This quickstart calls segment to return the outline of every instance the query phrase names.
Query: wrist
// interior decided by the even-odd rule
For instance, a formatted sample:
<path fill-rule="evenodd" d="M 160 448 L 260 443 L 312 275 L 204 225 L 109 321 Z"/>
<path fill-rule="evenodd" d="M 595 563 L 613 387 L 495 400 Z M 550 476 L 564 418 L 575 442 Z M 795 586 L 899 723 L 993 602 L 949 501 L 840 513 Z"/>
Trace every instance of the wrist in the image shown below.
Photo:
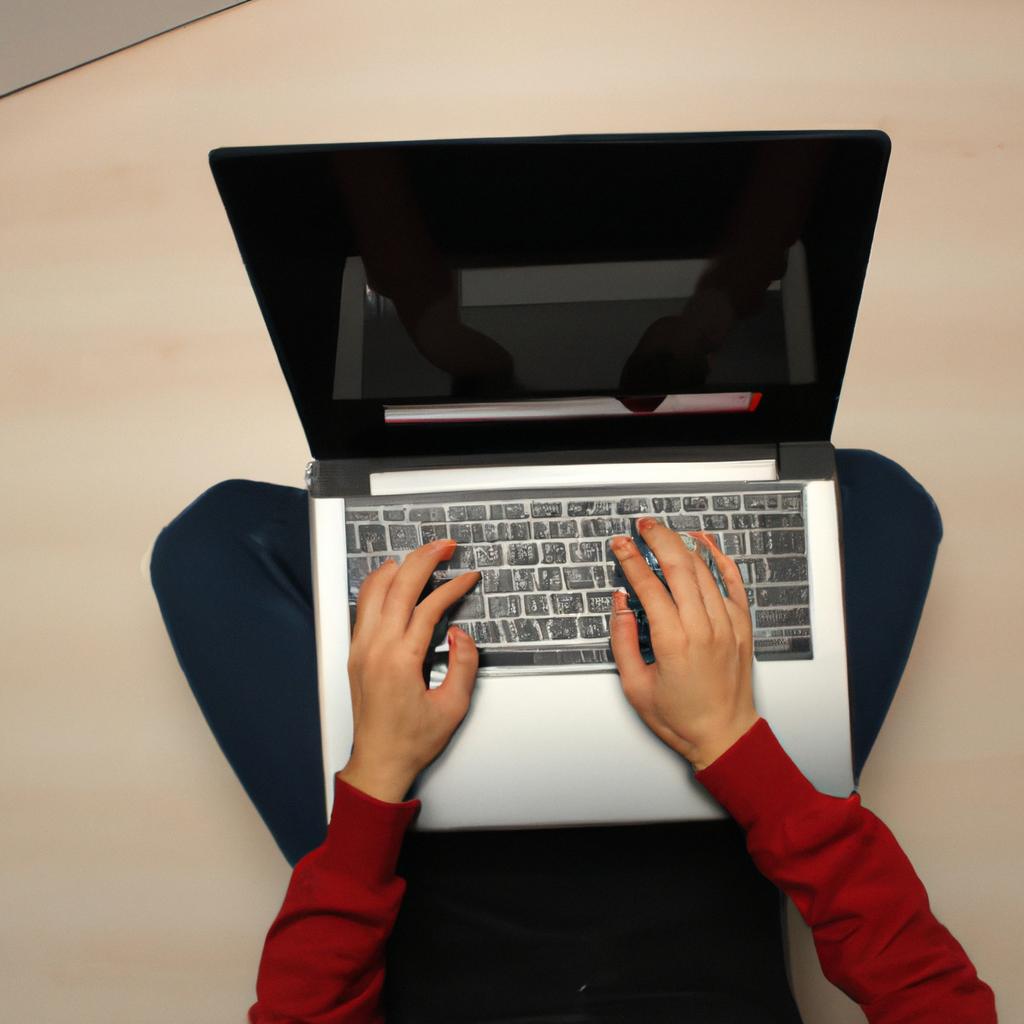
<path fill-rule="evenodd" d="M 383 802 L 396 803 L 403 802 L 417 774 L 381 765 L 362 762 L 353 757 L 343 769 L 336 774 L 338 778 L 362 792 Z"/>
<path fill-rule="evenodd" d="M 700 745 L 688 758 L 695 771 L 700 772 L 709 766 L 733 746 L 756 724 L 760 717 L 757 713 L 753 713 Z"/>

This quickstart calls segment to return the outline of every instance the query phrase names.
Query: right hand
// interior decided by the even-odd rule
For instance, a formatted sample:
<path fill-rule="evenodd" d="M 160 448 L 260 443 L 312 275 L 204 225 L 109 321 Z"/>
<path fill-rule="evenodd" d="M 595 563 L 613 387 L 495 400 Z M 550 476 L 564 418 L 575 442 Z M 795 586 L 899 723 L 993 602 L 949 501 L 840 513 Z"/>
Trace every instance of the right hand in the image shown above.
<path fill-rule="evenodd" d="M 676 533 L 655 520 L 651 525 L 643 531 L 644 539 L 656 556 L 672 593 L 665 589 L 631 540 L 618 551 L 614 540 L 611 545 L 649 620 L 655 663 L 647 665 L 640 654 L 636 620 L 620 591 L 615 594 L 611 626 L 612 648 L 625 696 L 654 734 L 701 771 L 723 753 L 758 721 L 752 693 L 752 624 L 744 587 L 737 565 L 701 534 L 691 534 L 711 550 L 731 597 L 723 598 L 709 570 L 697 553 L 689 550 Z"/>

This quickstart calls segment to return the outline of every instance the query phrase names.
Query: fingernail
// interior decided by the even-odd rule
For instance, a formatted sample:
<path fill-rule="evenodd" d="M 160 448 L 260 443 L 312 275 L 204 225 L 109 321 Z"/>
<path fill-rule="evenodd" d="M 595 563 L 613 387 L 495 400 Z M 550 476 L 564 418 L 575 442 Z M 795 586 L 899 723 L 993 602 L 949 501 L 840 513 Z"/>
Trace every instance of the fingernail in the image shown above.
<path fill-rule="evenodd" d="M 454 649 L 457 644 L 456 640 L 457 630 L 453 627 L 447 631 L 447 639 L 450 648 Z"/>
<path fill-rule="evenodd" d="M 449 538 L 444 538 L 434 541 L 429 545 L 432 550 L 439 551 L 449 547 L 453 547 L 456 546 L 456 540 Z"/>
<path fill-rule="evenodd" d="M 628 613 L 628 607 L 627 598 L 625 592 L 621 590 L 613 591 L 613 609 L 616 614 Z"/>
<path fill-rule="evenodd" d="M 656 525 L 657 520 L 651 517 L 639 517 L 637 525 L 640 530 L 647 530 Z"/>
<path fill-rule="evenodd" d="M 628 549 L 631 544 L 630 538 L 622 537 L 615 537 L 610 541 L 610 545 L 613 550 L 617 552 L 623 552 Z"/>

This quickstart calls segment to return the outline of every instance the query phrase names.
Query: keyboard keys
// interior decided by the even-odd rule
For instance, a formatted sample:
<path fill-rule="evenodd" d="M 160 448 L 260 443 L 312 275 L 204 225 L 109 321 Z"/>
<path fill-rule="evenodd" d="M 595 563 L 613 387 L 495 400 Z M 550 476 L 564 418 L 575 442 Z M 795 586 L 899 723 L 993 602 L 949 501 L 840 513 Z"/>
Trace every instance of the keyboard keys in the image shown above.
<path fill-rule="evenodd" d="M 501 545 L 493 544 L 495 545 L 478 545 L 473 548 L 475 560 L 476 568 L 480 569 L 497 566 L 504 564 L 503 553 L 503 549 Z"/>
<path fill-rule="evenodd" d="M 559 517 L 564 515 L 562 501 L 535 501 L 531 503 L 531 516 L 534 518 L 548 518 Z"/>
<path fill-rule="evenodd" d="M 568 589 L 593 588 L 595 584 L 592 568 L 586 567 L 570 567 L 566 566 L 564 570 L 565 584 Z"/>
<path fill-rule="evenodd" d="M 584 541 L 579 543 L 573 543 L 569 545 L 569 557 L 571 562 L 596 562 L 601 560 L 605 557 L 603 552 L 601 543 L 594 541 Z"/>
<path fill-rule="evenodd" d="M 453 505 L 448 507 L 448 517 L 450 522 L 462 522 L 474 520 L 482 520 L 487 519 L 486 508 L 483 504 L 477 505 Z"/>
<path fill-rule="evenodd" d="M 786 609 L 757 610 L 754 614 L 755 620 L 754 624 L 757 628 L 777 626 L 809 625 L 809 608 L 792 608 Z"/>
<path fill-rule="evenodd" d="M 754 621 L 756 654 L 770 658 L 810 652 L 809 597 L 802 494 L 757 491 L 740 494 L 627 494 L 611 497 L 540 498 L 536 500 L 414 504 L 407 495 L 402 503 L 370 508 L 345 508 L 350 601 L 354 605 L 364 578 L 391 556 L 398 562 L 420 545 L 451 536 L 458 544 L 450 558 L 439 564 L 432 576 L 437 585 L 473 568 L 481 570 L 481 582 L 451 609 L 451 616 L 482 646 L 534 645 L 540 658 L 548 657 L 551 664 L 577 663 L 588 651 L 595 663 L 608 663 L 607 640 L 612 609 L 611 587 L 623 584 L 617 558 L 608 546 L 611 537 L 631 534 L 638 515 L 653 514 L 678 533 L 704 531 L 737 564 Z M 557 649 L 557 645 L 575 641 L 595 646 Z"/>
<path fill-rule="evenodd" d="M 360 550 L 367 552 L 372 551 L 387 551 L 387 539 L 384 525 L 360 525 L 358 529 Z"/>
<path fill-rule="evenodd" d="M 790 606 L 795 605 L 807 605 L 809 597 L 808 587 L 776 586 L 778 587 L 756 587 L 756 600 L 758 605 L 762 607 L 776 605 Z"/>
<path fill-rule="evenodd" d="M 659 514 L 674 513 L 678 513 L 681 508 L 681 499 L 677 497 L 668 498 L 660 497 L 654 497 L 652 500 L 652 511 Z"/>
<path fill-rule="evenodd" d="M 803 553 L 805 549 L 803 531 L 791 530 L 779 531 L 751 531 L 750 536 L 750 554 L 774 554 Z"/>
<path fill-rule="evenodd" d="M 803 557 L 796 557 L 792 558 L 774 558 L 767 560 L 767 573 L 766 577 L 768 582 L 786 582 L 807 580 L 807 559 Z"/>
<path fill-rule="evenodd" d="M 548 568 L 542 567 L 537 570 L 537 577 L 538 589 L 544 591 L 550 591 L 561 590 L 563 587 L 561 568 Z"/>
<path fill-rule="evenodd" d="M 433 506 L 431 507 L 414 507 L 409 509 L 408 519 L 412 522 L 427 522 L 436 523 L 445 521 L 445 513 L 444 508 Z"/>
<path fill-rule="evenodd" d="M 646 513 L 650 511 L 647 498 L 625 498 L 618 501 L 616 507 L 616 512 L 620 515 L 636 515 Z"/>
<path fill-rule="evenodd" d="M 388 530 L 391 551 L 410 551 L 420 546 L 419 529 L 412 525 L 389 525 Z"/>
<path fill-rule="evenodd" d="M 550 599 L 553 613 L 557 615 L 566 615 L 579 614 L 584 611 L 584 599 L 582 594 L 576 593 L 568 593 L 564 594 L 553 594 Z"/>
<path fill-rule="evenodd" d="M 611 515 L 612 509 L 612 505 L 611 501 L 605 500 L 594 500 L 590 501 L 569 501 L 568 506 L 568 515 L 575 517 L 585 516 L 589 517 L 596 516 L 607 516 Z"/>
<path fill-rule="evenodd" d="M 493 619 L 518 617 L 521 613 L 521 598 L 516 595 L 491 597 L 487 602 L 488 608 L 488 616 Z"/>
<path fill-rule="evenodd" d="M 508 546 L 508 564 L 513 565 L 534 565 L 538 563 L 540 559 L 537 543 L 513 543 Z"/>
<path fill-rule="evenodd" d="M 543 560 L 544 564 L 562 564 L 566 562 L 566 545 L 561 542 L 550 542 L 542 544 Z"/>

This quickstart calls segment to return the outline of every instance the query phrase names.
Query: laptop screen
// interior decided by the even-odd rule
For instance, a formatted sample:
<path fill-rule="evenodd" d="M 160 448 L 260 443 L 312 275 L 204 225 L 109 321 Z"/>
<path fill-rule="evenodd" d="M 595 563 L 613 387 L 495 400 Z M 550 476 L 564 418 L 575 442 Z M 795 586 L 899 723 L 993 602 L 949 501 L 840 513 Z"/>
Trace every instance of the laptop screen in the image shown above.
<path fill-rule="evenodd" d="M 850 344 L 888 153 L 888 139 L 879 132 L 581 137 L 370 144 L 214 151 L 211 166 L 313 452 L 317 458 L 490 449 L 605 446 L 610 438 L 641 443 L 818 440 L 829 437 Z"/>

